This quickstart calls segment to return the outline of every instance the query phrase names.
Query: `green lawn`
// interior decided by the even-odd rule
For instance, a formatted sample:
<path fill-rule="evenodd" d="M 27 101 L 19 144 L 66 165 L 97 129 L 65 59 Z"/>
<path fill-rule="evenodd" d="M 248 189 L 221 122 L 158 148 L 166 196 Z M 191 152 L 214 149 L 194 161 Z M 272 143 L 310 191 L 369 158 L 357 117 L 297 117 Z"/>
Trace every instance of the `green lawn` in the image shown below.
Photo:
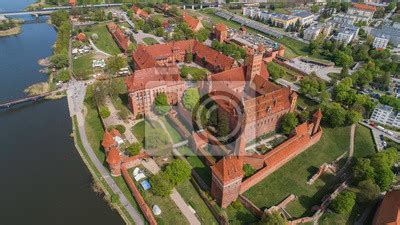
<path fill-rule="evenodd" d="M 282 44 L 286 47 L 285 54 L 285 56 L 289 58 L 293 58 L 299 55 L 308 55 L 307 49 L 308 45 L 304 43 L 291 38 L 285 37 L 278 39 L 273 38 L 268 36 L 269 38 Z M 205 14 L 215 23 L 223 23 L 232 28 L 239 29 L 241 25 L 235 22 L 226 20 L 213 14 L 214 13 L 206 13 L 202 12 Z M 265 34 L 256 30 L 247 27 L 247 30 L 251 33 L 257 33 L 265 36 Z"/>
<path fill-rule="evenodd" d="M 213 224 L 217 225 L 218 223 L 215 219 L 213 215 L 198 193 L 196 189 L 195 189 L 190 181 L 186 181 L 176 187 L 177 190 L 188 205 L 190 205 L 196 212 L 196 214 L 202 224 L 208 224 L 212 225 Z"/>
<path fill-rule="evenodd" d="M 104 129 L 100 118 L 97 109 L 92 106 L 92 104 L 88 104 L 85 101 L 85 105 L 87 110 L 86 118 L 85 127 L 86 134 L 89 142 L 99 160 L 104 163 L 105 161 L 105 152 L 104 152 L 102 147 L 101 146 L 101 140 L 103 139 L 104 133 Z"/>
<path fill-rule="evenodd" d="M 210 167 L 206 166 L 203 162 L 197 155 L 193 155 L 193 152 L 187 147 L 185 146 L 178 149 L 178 150 L 182 155 L 186 156 L 186 158 L 189 163 L 192 167 L 198 174 L 208 186 L 211 186 L 211 171 Z"/>
<path fill-rule="evenodd" d="M 98 40 L 93 40 L 96 46 L 101 50 L 107 53 L 114 55 L 120 54 L 121 52 L 118 46 L 107 29 L 105 24 L 99 24 L 91 27 L 89 32 L 87 32 L 90 37 L 93 33 L 95 33 L 99 36 Z"/>
<path fill-rule="evenodd" d="M 259 221 L 260 220 L 249 211 L 248 211 L 241 203 L 239 208 L 234 208 L 232 205 L 232 204 L 223 210 L 227 215 L 229 220 L 229 224 L 235 225 L 250 224 L 258 224 Z"/>
<path fill-rule="evenodd" d="M 145 37 L 147 38 L 143 38 L 143 41 L 147 44 L 145 45 L 150 45 L 159 44 L 159 42 L 153 38 L 149 37 Z"/>
<path fill-rule="evenodd" d="M 91 77 L 89 76 L 93 74 L 92 64 L 93 54 L 89 53 L 91 54 L 86 54 L 81 56 L 76 59 L 73 60 L 73 71 L 76 78 L 81 79 L 88 79 Z"/>
<path fill-rule="evenodd" d="M 141 186 L 141 185 L 132 178 L 133 181 L 137 187 L 149 207 L 151 208 L 155 205 L 159 206 L 162 212 L 159 216 L 154 215 L 156 219 L 158 224 L 174 224 L 179 221 L 180 224 L 189 224 L 189 223 L 177 206 L 173 200 L 168 196 L 164 197 L 157 196 L 152 194 L 151 190 L 145 191 Z M 145 170 L 148 177 L 152 174 L 146 170 Z M 133 168 L 128 170 L 130 175 L 131 173 L 132 175 Z"/>
<path fill-rule="evenodd" d="M 297 106 L 308 111 L 312 113 L 313 112 L 319 107 L 319 104 L 316 102 L 308 98 L 301 95 L 299 95 L 297 101 Z"/>
<path fill-rule="evenodd" d="M 363 157 L 369 156 L 376 152 L 375 146 L 372 134 L 370 129 L 366 127 L 361 125 L 357 125 L 356 127 L 355 138 L 354 157 L 360 158 Z"/>
<path fill-rule="evenodd" d="M 183 139 L 178 132 L 169 121 L 166 117 L 162 117 L 160 118 L 164 124 L 174 143 L 178 143 L 183 140 Z"/>
<path fill-rule="evenodd" d="M 196 81 L 201 80 L 205 78 L 207 74 L 207 70 L 205 69 L 194 67 L 187 66 L 183 66 L 180 71 L 181 75 L 181 77 L 186 78 L 190 75 L 194 81 L 195 79 Z"/>
<path fill-rule="evenodd" d="M 262 209 L 270 207 L 277 204 L 286 198 L 289 194 L 295 194 L 299 199 L 293 202 L 288 205 L 287 209 L 293 217 L 297 217 L 309 215 L 311 207 L 320 203 L 323 196 L 327 194 L 334 183 L 334 179 L 332 175 L 324 175 L 311 186 L 306 183 L 309 178 L 317 172 L 319 167 L 324 163 L 333 161 L 348 150 L 350 138 L 350 127 L 344 127 L 340 128 L 323 128 L 323 136 L 319 142 L 273 173 L 255 186 L 243 194 L 250 199 L 255 204 Z"/>
<path fill-rule="evenodd" d="M 297 80 L 297 76 L 300 76 L 300 74 L 299 74 L 294 71 L 290 70 L 287 68 L 273 61 L 265 65 L 268 67 L 268 64 L 273 64 L 281 69 L 286 72 L 286 75 L 283 77 L 282 78 L 286 80 L 291 82 L 295 82 Z"/>
<path fill-rule="evenodd" d="M 156 130 L 157 130 L 161 131 L 162 135 L 168 136 L 167 135 L 162 128 L 160 124 L 156 121 L 152 121 L 152 123 L 154 126 L 154 127 L 151 125 L 149 121 L 142 121 L 138 123 L 132 128 L 132 131 L 135 137 L 143 144 L 144 144 L 145 138 L 146 136 Z"/>

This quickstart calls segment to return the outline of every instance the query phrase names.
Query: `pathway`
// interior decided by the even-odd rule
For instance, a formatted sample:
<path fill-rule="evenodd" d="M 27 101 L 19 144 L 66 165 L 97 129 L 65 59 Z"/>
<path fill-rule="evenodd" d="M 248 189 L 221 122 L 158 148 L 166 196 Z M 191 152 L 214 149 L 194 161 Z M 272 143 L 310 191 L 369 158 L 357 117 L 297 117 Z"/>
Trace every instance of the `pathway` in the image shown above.
<path fill-rule="evenodd" d="M 348 155 L 347 159 L 343 167 L 337 172 L 336 176 L 339 177 L 346 172 L 351 163 L 352 157 L 353 159 L 354 149 L 354 142 L 355 134 L 356 124 L 353 124 L 351 127 L 350 138 L 350 142 L 349 146 Z"/>
<path fill-rule="evenodd" d="M 91 45 L 93 49 L 102 54 L 106 55 L 107 57 L 111 57 L 112 55 L 101 50 L 96 46 L 90 38 L 89 39 L 90 45 Z"/>
<path fill-rule="evenodd" d="M 77 120 L 77 125 L 80 136 L 84 149 L 81 151 L 86 151 L 90 159 L 96 167 L 101 175 L 100 179 L 105 180 L 108 185 L 112 190 L 116 194 L 119 196 L 120 203 L 124 206 L 126 210 L 135 222 L 135 223 L 141 225 L 145 223 L 141 215 L 131 204 L 117 185 L 114 180 L 110 177 L 109 172 L 103 165 L 97 157 L 94 152 L 88 141 L 86 134 L 85 127 L 85 119 L 83 114 L 84 108 L 83 100 L 86 92 L 86 88 L 83 82 L 75 81 L 71 81 L 69 87 L 67 91 L 68 103 L 69 108 L 71 117 L 76 116 Z"/>
<path fill-rule="evenodd" d="M 190 224 L 195 225 L 200 225 L 201 223 L 191 209 L 186 203 L 181 196 L 178 191 L 174 188 L 171 194 L 170 193 L 170 198 L 172 199 L 189 222 Z M 148 162 L 142 161 L 145 168 L 154 174 L 158 173 L 161 169 L 159 167 L 154 161 L 153 159 L 150 159 L 146 161 Z M 157 117 L 153 119 L 158 122 L 161 126 L 168 136 L 171 143 L 173 143 L 173 140 L 166 127 L 162 120 L 161 120 Z M 187 141 L 183 141 L 177 144 L 187 143 Z"/>
<path fill-rule="evenodd" d="M 145 41 L 144 43 L 143 38 L 152 38 L 156 40 L 160 43 L 164 43 L 164 39 L 161 37 L 156 36 L 152 34 L 145 33 L 140 30 L 137 33 L 133 32 L 133 35 L 138 45 L 139 44 L 145 44 Z M 134 24 L 127 15 L 125 12 L 123 15 L 123 17 L 128 24 L 133 28 L 135 27 Z"/>

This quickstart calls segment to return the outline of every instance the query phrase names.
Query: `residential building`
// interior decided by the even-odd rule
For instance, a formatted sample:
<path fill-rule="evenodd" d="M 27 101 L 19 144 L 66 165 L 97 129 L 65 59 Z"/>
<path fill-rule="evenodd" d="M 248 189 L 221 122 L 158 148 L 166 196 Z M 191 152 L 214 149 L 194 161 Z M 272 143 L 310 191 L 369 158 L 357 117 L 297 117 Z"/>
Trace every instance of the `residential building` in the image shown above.
<path fill-rule="evenodd" d="M 315 40 L 321 32 L 322 29 L 320 27 L 316 26 L 312 26 L 308 27 L 308 28 L 304 30 L 304 34 L 303 39 L 308 40 L 308 41 Z"/>
<path fill-rule="evenodd" d="M 398 128 L 400 128 L 400 113 L 390 106 L 379 104 L 378 104 L 374 110 L 370 118 L 371 120 L 385 125 L 392 126 Z"/>
<path fill-rule="evenodd" d="M 383 224 L 387 225 L 391 224 L 395 225 L 396 224 L 400 224 L 400 190 L 392 190 L 387 192 L 384 198 L 376 212 L 374 218 L 372 222 L 373 225 L 383 225 Z"/>
<path fill-rule="evenodd" d="M 382 36 L 375 37 L 373 44 L 373 47 L 376 49 L 386 49 L 388 42 L 389 44 L 389 39 L 384 35 L 380 35 Z"/>
<path fill-rule="evenodd" d="M 395 26 L 386 24 L 387 25 L 383 25 L 381 28 L 377 29 L 375 28 L 371 30 L 371 35 L 375 37 L 380 37 L 384 36 L 389 39 L 389 43 L 390 43 L 395 47 L 400 47 L 400 28 L 396 28 Z"/>
<path fill-rule="evenodd" d="M 269 21 L 276 26 L 281 27 L 285 29 L 291 25 L 294 25 L 299 19 L 300 18 L 291 15 L 287 15 L 283 14 L 268 12 L 268 11 L 253 7 L 244 7 L 243 10 L 243 15 L 255 19 L 263 20 L 265 22 Z"/>
<path fill-rule="evenodd" d="M 291 14 L 291 15 L 298 18 L 299 21 L 301 26 L 309 25 L 313 23 L 315 17 L 314 14 L 308 11 L 299 11 L 297 12 Z"/>
<path fill-rule="evenodd" d="M 169 66 L 174 65 L 178 62 L 184 62 L 186 54 L 193 54 L 194 62 L 207 68 L 212 71 L 217 72 L 229 69 L 234 66 L 235 61 L 231 58 L 193 39 L 166 43 L 167 44 L 158 44 L 149 46 L 139 45 L 136 51 L 132 54 L 132 58 L 135 64 L 136 69 L 141 69 L 159 66 Z"/>
<path fill-rule="evenodd" d="M 188 25 L 191 30 L 196 32 L 200 30 L 203 26 L 200 20 L 197 19 L 193 17 L 186 13 L 183 13 L 182 16 L 183 21 Z"/>
<path fill-rule="evenodd" d="M 334 25 L 334 27 L 339 28 L 337 27 L 346 26 L 353 26 L 356 21 L 356 18 L 353 16 L 346 14 L 337 14 L 333 17 L 332 21 Z"/>
<path fill-rule="evenodd" d="M 136 15 L 142 18 L 143 19 L 147 19 L 149 16 L 149 14 L 145 11 L 141 9 L 135 5 L 133 5 L 132 8 L 133 11 L 135 15 Z"/>
<path fill-rule="evenodd" d="M 348 44 L 357 36 L 359 29 L 358 27 L 354 26 L 342 26 L 344 27 L 340 27 L 338 33 L 336 37 L 336 40 L 343 43 L 347 45 Z"/>
<path fill-rule="evenodd" d="M 347 14 L 355 16 L 357 19 L 357 21 L 364 21 L 368 22 L 368 21 L 372 20 L 373 16 L 376 11 L 377 10 L 375 6 L 362 4 L 356 3 L 352 3 L 352 7 L 350 7 L 347 13 Z"/>

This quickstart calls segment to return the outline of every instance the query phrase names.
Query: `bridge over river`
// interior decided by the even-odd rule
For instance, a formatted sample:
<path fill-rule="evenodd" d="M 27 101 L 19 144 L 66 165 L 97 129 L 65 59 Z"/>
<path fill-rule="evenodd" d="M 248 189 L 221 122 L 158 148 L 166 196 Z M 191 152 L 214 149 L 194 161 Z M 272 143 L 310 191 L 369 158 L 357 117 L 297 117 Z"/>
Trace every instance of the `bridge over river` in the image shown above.
<path fill-rule="evenodd" d="M 0 12 L 0 17 L 5 16 L 15 16 L 32 15 L 36 16 L 47 15 L 59 10 L 69 10 L 73 7 L 69 6 L 61 6 L 57 7 L 53 7 L 45 8 L 39 10 L 27 11 L 20 11 L 4 12 Z M 115 7 L 123 5 L 120 3 L 115 3 L 113 4 L 101 4 L 85 5 L 75 6 L 75 8 L 100 8 Z"/>

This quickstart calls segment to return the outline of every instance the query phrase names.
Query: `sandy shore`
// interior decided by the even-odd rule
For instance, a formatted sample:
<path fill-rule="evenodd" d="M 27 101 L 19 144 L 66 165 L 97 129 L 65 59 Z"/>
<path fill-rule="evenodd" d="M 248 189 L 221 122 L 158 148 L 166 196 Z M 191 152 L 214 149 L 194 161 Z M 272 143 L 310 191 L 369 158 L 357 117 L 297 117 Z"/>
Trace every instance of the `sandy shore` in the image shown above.
<path fill-rule="evenodd" d="M 0 32 L 0 37 L 10 36 L 12 35 L 16 35 L 20 33 L 21 31 L 21 29 L 19 25 L 18 26 L 7 30 L 1 31 Z"/>

